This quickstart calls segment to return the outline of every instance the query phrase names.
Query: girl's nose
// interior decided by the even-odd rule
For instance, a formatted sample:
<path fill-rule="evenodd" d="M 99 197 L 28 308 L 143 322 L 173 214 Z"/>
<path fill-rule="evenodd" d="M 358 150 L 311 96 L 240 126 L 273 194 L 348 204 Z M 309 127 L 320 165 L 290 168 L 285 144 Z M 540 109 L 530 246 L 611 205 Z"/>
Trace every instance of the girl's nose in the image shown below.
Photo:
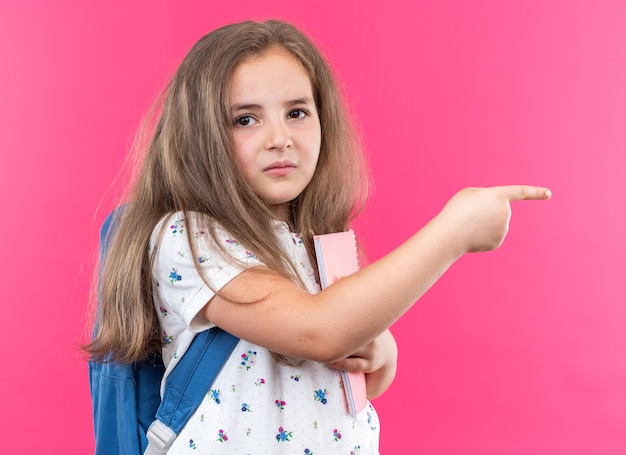
<path fill-rule="evenodd" d="M 270 125 L 266 141 L 266 148 L 270 150 L 279 151 L 284 151 L 292 146 L 292 139 L 288 127 L 282 121 L 277 121 Z"/>

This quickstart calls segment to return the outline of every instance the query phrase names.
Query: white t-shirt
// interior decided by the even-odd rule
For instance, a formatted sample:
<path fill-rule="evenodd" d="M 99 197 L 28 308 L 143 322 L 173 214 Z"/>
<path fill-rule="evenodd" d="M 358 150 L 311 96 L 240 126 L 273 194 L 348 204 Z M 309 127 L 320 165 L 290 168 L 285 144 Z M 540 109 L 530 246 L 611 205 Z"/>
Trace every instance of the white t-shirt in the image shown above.
<path fill-rule="evenodd" d="M 299 366 L 286 366 L 275 361 L 268 350 L 241 339 L 198 409 L 183 429 L 168 454 L 232 454 L 251 455 L 286 454 L 321 455 L 334 454 L 361 455 L 378 454 L 379 426 L 378 416 L 370 403 L 355 418 L 349 414 L 338 371 L 318 362 L 308 361 Z M 202 281 L 194 266 L 194 262 L 199 263 L 208 281 L 217 291 L 247 267 L 260 265 L 260 260 L 222 229 L 217 237 L 233 256 L 245 262 L 243 268 L 230 262 L 213 242 L 209 235 L 198 229 L 193 220 L 185 220 L 179 213 L 167 217 L 155 227 L 150 244 L 151 252 L 164 222 L 166 227 L 159 244 L 152 272 L 154 301 L 163 332 L 163 357 L 169 373 L 187 349 L 196 333 L 214 326 L 197 314 L 215 294 Z M 277 222 L 275 228 L 281 246 L 294 263 L 309 292 L 318 293 L 320 288 L 304 246 L 298 235 L 289 231 L 286 224 Z M 186 233 L 190 229 L 197 248 L 197 258 L 192 257 Z"/>

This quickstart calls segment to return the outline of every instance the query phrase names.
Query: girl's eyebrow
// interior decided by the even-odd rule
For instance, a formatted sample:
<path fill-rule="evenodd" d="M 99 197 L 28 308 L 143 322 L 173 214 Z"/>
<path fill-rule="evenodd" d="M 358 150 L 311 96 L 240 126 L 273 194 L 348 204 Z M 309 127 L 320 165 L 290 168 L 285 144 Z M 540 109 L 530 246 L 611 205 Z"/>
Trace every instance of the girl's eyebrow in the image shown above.
<path fill-rule="evenodd" d="M 307 97 L 304 97 L 296 99 L 286 102 L 285 105 L 289 106 L 307 104 L 314 104 L 313 100 L 311 98 Z"/>
<path fill-rule="evenodd" d="M 231 112 L 234 112 L 244 110 L 256 110 L 261 109 L 261 105 L 256 104 L 252 104 L 242 103 L 240 104 L 233 104 L 231 107 Z"/>
<path fill-rule="evenodd" d="M 244 110 L 250 110 L 250 111 L 263 109 L 263 105 L 252 103 L 236 103 L 231 105 L 231 112 L 235 112 Z M 303 105 L 314 105 L 313 100 L 309 97 L 303 97 L 287 101 L 283 104 L 286 106 Z"/>

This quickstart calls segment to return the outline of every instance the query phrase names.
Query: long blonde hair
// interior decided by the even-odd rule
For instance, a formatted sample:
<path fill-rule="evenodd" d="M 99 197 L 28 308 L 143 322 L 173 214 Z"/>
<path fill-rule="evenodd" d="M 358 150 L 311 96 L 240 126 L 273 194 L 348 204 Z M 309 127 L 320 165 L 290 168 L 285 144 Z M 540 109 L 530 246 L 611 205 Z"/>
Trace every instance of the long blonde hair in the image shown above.
<path fill-rule="evenodd" d="M 272 228 L 273 216 L 267 204 L 255 194 L 240 173 L 233 158 L 232 131 L 228 94 L 232 74 L 237 65 L 249 57 L 261 55 L 272 47 L 281 47 L 297 58 L 309 73 L 321 124 L 322 137 L 319 161 L 312 180 L 302 193 L 290 203 L 292 228 L 300 233 L 310 256 L 314 258 L 313 235 L 346 230 L 365 201 L 368 180 L 359 141 L 331 71 L 321 54 L 305 35 L 288 23 L 272 20 L 260 23 L 251 21 L 224 26 L 201 38 L 185 57 L 164 92 L 158 118 L 142 164 L 119 221 L 119 226 L 100 269 L 99 300 L 94 337 L 86 349 L 93 360 L 128 362 L 142 360 L 162 348 L 162 338 L 152 299 L 151 258 L 148 251 L 148 243 L 155 225 L 166 215 L 177 212 L 202 214 L 207 231 L 214 235 L 218 223 L 257 256 L 269 268 L 291 279 L 295 279 L 295 272 L 288 258 L 279 248 Z M 190 245 L 194 248 L 193 239 L 189 236 Z"/>

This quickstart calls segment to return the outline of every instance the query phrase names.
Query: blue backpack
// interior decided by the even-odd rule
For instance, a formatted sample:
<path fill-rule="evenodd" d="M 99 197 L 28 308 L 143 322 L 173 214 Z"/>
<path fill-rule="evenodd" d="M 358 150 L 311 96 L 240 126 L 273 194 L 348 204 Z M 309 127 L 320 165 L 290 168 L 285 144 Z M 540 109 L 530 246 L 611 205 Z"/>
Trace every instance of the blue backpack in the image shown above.
<path fill-rule="evenodd" d="M 200 403 L 239 340 L 239 339 L 216 327 L 196 336 L 187 351 L 166 379 L 163 396 L 160 396 L 161 381 L 165 372 L 165 368 L 160 353 L 145 361 L 129 364 L 89 361 L 89 375 L 95 437 L 95 455 L 148 455 L 165 454 Z M 108 216 L 102 227 L 100 235 L 100 251 L 101 257 L 105 254 L 109 239 L 115 227 L 118 208 Z"/>

